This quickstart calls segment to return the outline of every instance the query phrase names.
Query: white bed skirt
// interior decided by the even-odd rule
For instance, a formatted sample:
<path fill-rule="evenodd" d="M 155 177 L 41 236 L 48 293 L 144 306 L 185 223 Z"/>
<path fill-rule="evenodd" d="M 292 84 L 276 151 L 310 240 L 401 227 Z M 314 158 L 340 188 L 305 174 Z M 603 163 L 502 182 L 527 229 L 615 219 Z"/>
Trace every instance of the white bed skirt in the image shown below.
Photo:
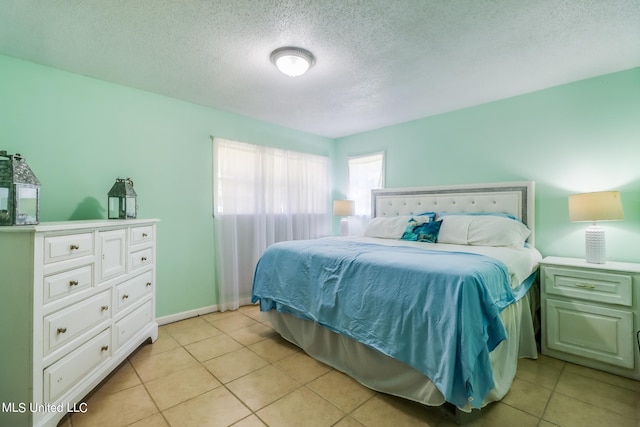
<path fill-rule="evenodd" d="M 329 330 L 312 321 L 300 319 L 288 314 L 271 310 L 263 314 L 282 337 L 296 345 L 314 358 L 347 374 L 369 388 L 381 392 L 432 406 L 439 406 L 445 403 L 444 397 L 427 376 L 409 366 L 354 340 Z M 531 306 L 528 294 L 519 301 L 507 307 L 501 314 L 509 338 L 498 345 L 490 354 L 493 369 L 495 386 L 488 394 L 481 406 L 502 399 L 508 391 L 515 376 L 518 360 L 523 357 L 537 358 L 537 352 Z M 459 409 L 465 412 L 471 412 L 472 406 L 468 404 Z"/>

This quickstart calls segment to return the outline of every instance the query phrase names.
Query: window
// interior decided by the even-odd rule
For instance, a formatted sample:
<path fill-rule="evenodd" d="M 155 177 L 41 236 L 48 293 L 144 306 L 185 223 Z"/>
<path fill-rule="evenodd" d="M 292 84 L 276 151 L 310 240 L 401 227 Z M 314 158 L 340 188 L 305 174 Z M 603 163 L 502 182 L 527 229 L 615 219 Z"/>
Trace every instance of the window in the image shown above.
<path fill-rule="evenodd" d="M 327 157 L 215 138 L 214 152 L 215 162 L 215 214 L 328 214 L 329 180 L 329 161 Z"/>
<path fill-rule="evenodd" d="M 355 212 L 356 216 L 363 216 L 370 217 L 371 213 L 371 189 L 384 188 L 384 152 L 363 156 L 348 158 L 349 182 L 349 188 L 348 197 L 355 201 Z"/>
<path fill-rule="evenodd" d="M 250 298 L 254 271 L 259 258 L 267 247 L 279 241 L 299 239 L 310 239 L 328 235 L 330 228 L 330 166 L 328 157 L 227 140 L 214 137 L 214 218 L 216 277 L 219 309 L 222 311 L 250 303 Z"/>

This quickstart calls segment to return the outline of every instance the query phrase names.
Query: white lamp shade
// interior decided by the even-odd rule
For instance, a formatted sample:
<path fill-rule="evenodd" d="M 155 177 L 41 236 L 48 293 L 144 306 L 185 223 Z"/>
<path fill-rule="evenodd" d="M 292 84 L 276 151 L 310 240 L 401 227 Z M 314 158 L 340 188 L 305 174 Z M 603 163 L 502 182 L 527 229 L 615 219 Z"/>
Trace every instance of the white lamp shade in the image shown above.
<path fill-rule="evenodd" d="M 333 208 L 333 212 L 334 216 L 340 216 L 345 217 L 354 215 L 355 211 L 355 200 L 334 200 Z"/>
<path fill-rule="evenodd" d="M 620 196 L 618 191 L 604 191 L 602 192 L 597 192 L 577 194 L 569 196 L 569 215 L 570 221 L 575 222 L 585 221 L 592 222 L 600 221 L 621 220 L 624 218 L 623 210 Z"/>

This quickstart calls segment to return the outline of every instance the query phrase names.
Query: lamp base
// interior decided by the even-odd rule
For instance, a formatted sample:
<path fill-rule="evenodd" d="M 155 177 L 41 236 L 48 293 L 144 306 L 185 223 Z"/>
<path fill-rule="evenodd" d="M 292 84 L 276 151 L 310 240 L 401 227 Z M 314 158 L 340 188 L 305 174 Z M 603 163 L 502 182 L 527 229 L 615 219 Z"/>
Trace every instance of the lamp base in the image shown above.
<path fill-rule="evenodd" d="M 348 218 L 344 217 L 343 217 L 340 222 L 340 236 L 348 236 L 349 232 L 349 222 Z"/>
<path fill-rule="evenodd" d="M 602 264 L 606 263 L 605 236 L 604 228 L 596 225 L 590 225 L 585 232 L 585 238 L 586 260 L 587 263 Z"/>

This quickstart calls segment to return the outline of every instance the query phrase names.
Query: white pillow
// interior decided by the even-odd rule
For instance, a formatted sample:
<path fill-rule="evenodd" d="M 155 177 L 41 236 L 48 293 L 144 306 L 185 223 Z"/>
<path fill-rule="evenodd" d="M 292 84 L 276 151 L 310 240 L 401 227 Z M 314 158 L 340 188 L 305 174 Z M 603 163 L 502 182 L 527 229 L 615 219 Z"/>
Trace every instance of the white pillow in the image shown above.
<path fill-rule="evenodd" d="M 413 225 L 417 225 L 429 222 L 429 216 L 421 216 L 401 215 L 403 216 L 389 217 L 377 217 L 372 219 L 367 226 L 363 235 L 367 237 L 372 237 L 392 239 L 400 239 L 402 236 L 408 225 L 409 220 L 413 218 L 417 222 Z"/>
<path fill-rule="evenodd" d="M 531 232 L 525 225 L 518 221 L 504 217 L 496 216 L 476 216 L 456 215 L 442 217 L 443 222 L 438 237 L 438 243 L 447 243 L 488 246 L 523 246 Z"/>
<path fill-rule="evenodd" d="M 459 244 L 464 245 L 468 245 L 468 229 L 474 217 L 465 215 L 454 215 L 450 216 L 445 216 L 441 217 L 442 221 L 437 240 L 437 243 Z"/>

